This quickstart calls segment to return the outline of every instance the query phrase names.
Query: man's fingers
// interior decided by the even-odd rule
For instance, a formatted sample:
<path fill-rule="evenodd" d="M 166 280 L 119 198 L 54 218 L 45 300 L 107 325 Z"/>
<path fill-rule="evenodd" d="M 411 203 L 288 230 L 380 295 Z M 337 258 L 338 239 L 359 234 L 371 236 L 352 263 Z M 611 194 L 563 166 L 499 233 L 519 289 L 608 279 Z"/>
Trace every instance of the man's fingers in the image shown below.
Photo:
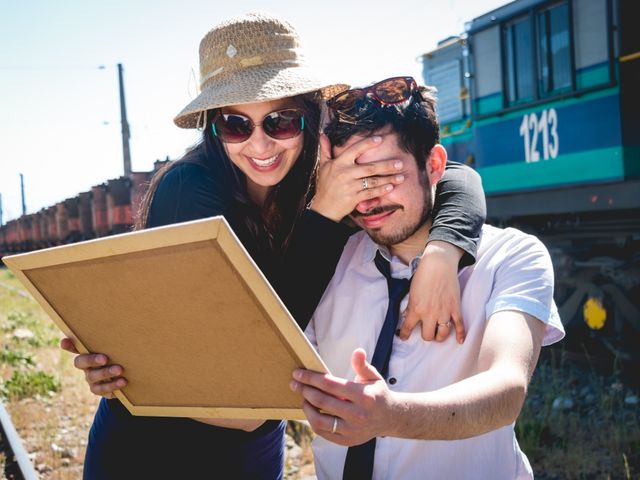
<path fill-rule="evenodd" d="M 353 400 L 356 396 L 362 392 L 362 386 L 353 382 L 350 382 L 344 379 L 327 374 L 323 374 L 302 369 L 296 369 L 293 373 L 293 378 L 298 382 L 302 384 L 311 386 L 321 391 L 340 399 L 344 399 Z"/>
<path fill-rule="evenodd" d="M 64 337 L 60 342 L 60 348 L 66 351 L 74 354 L 78 354 L 79 353 L 75 346 L 73 342 L 70 338 Z"/>
<path fill-rule="evenodd" d="M 353 404 L 348 401 L 342 400 L 308 385 L 299 384 L 297 391 L 299 391 L 307 402 L 312 405 L 318 410 L 329 415 L 334 415 L 342 417 L 348 417 L 352 415 L 353 411 Z"/>
<path fill-rule="evenodd" d="M 313 405 L 305 401 L 302 408 L 313 430 L 322 437 L 334 443 L 342 445 L 348 445 L 347 441 L 343 435 L 346 429 L 346 423 L 342 418 L 331 415 L 327 415 L 319 412 Z"/>
<path fill-rule="evenodd" d="M 79 369 L 84 370 L 91 368 L 95 368 L 105 366 L 108 361 L 108 357 L 103 354 L 78 354 L 74 359 L 74 366 Z"/>
<path fill-rule="evenodd" d="M 352 367 L 356 375 L 356 381 L 364 383 L 367 382 L 374 382 L 378 380 L 384 380 L 376 368 L 366 360 L 366 353 L 363 348 L 358 348 L 353 352 L 351 360 Z"/>

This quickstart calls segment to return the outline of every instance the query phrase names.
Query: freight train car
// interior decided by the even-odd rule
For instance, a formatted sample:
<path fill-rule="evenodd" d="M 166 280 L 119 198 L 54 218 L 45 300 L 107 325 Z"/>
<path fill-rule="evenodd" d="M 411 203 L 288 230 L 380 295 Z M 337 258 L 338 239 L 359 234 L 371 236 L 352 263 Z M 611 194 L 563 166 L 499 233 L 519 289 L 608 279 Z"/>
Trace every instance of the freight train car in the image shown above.
<path fill-rule="evenodd" d="M 515 226 L 538 235 L 551 251 L 556 273 L 556 300 L 569 335 L 567 341 L 593 348 L 604 346 L 625 360 L 637 362 L 640 330 L 640 42 L 633 0 L 517 0 L 466 23 L 465 33 L 441 42 L 437 49 L 422 55 L 424 83 L 438 87 L 442 140 L 451 158 L 474 166 L 483 178 L 490 222 L 504 226 Z"/>
<path fill-rule="evenodd" d="M 155 161 L 153 170 L 148 172 L 132 172 L 130 176 L 116 178 L 94 186 L 89 190 L 32 214 L 23 215 L 0 226 L 0 258 L 5 255 L 25 252 L 125 232 L 131 230 L 139 207 L 148 184 L 154 173 L 170 160 Z"/>

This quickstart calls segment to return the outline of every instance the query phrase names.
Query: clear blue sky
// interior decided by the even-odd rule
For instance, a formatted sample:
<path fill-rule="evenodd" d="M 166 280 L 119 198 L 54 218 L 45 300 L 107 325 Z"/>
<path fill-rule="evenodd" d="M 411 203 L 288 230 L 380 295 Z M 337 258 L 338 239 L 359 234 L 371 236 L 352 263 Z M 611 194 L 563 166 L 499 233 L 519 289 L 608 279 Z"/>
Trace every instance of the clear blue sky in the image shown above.
<path fill-rule="evenodd" d="M 464 22 L 509 2 L 505 0 L 406 0 L 402 2 L 326 0 L 321 2 L 270 0 L 240 0 L 229 2 L 206 0 L 111 0 L 106 2 L 71 0 L 0 0 L 0 192 L 3 204 L 3 222 L 21 215 L 19 172 L 25 175 L 27 213 L 35 212 L 123 173 L 116 63 L 123 63 L 128 119 L 130 124 L 132 165 L 135 171 L 151 170 L 154 159 L 180 156 L 197 138 L 193 131 L 176 128 L 171 119 L 197 94 L 198 47 L 201 37 L 214 25 L 223 19 L 257 9 L 283 16 L 297 28 L 311 60 L 317 67 L 327 69 L 349 84 L 360 85 L 389 76 L 409 74 L 420 78 L 420 66 L 415 57 L 434 48 L 439 40 L 464 31 Z"/>

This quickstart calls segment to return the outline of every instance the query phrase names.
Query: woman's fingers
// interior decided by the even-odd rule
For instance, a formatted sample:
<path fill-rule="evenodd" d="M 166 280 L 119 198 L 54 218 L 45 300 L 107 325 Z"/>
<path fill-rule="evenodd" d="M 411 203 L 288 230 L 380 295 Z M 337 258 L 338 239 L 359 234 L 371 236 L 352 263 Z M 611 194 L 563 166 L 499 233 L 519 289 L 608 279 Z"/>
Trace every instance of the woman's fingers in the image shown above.
<path fill-rule="evenodd" d="M 404 175 L 399 174 L 397 175 L 371 176 L 370 177 L 358 178 L 355 181 L 355 186 L 358 190 L 356 191 L 363 191 L 370 190 L 374 188 L 389 185 L 396 185 L 401 184 L 404 180 Z"/>
<path fill-rule="evenodd" d="M 123 368 L 117 365 L 113 365 L 108 367 L 85 370 L 85 376 L 88 383 L 92 384 L 115 380 L 116 377 L 120 376 L 123 372 Z"/>
<path fill-rule="evenodd" d="M 328 138 L 325 134 L 321 134 L 319 138 L 320 149 L 319 160 L 319 165 L 322 166 L 328 162 L 332 158 L 331 151 L 331 146 L 330 142 Z"/>
<path fill-rule="evenodd" d="M 71 339 L 65 338 L 60 341 L 60 347 L 66 351 L 77 354 L 74 360 L 74 366 L 84 372 L 86 380 L 92 393 L 108 399 L 114 398 L 114 392 L 123 388 L 127 385 L 127 380 L 121 376 L 124 371 L 123 367 L 119 365 L 108 365 L 109 360 L 107 356 L 101 353 L 95 354 L 79 354 Z"/>
<path fill-rule="evenodd" d="M 113 380 L 113 381 L 95 384 L 91 384 L 90 387 L 91 392 L 96 395 L 102 396 L 108 399 L 114 398 L 114 392 L 123 388 L 126 384 L 126 380 L 122 378 L 118 378 Z"/>
<path fill-rule="evenodd" d="M 351 175 L 355 178 L 367 178 L 375 176 L 391 176 L 399 174 L 402 170 L 404 166 L 403 162 L 399 160 L 381 160 L 363 164 L 355 164 L 350 167 Z"/>
<path fill-rule="evenodd" d="M 103 354 L 80 354 L 75 357 L 74 362 L 74 366 L 79 369 L 84 370 L 95 368 L 102 367 L 106 365 L 108 361 L 108 357 Z"/>
<path fill-rule="evenodd" d="M 75 346 L 70 338 L 64 337 L 60 342 L 60 348 L 70 353 L 77 354 L 79 353 Z"/>
<path fill-rule="evenodd" d="M 346 149 L 337 157 L 333 160 L 340 164 L 347 165 L 355 163 L 360 156 L 365 152 L 379 145 L 382 141 L 382 137 L 377 135 L 364 138 L 353 144 Z M 325 136 L 327 144 L 329 143 L 328 138 Z M 325 152 L 331 152 L 330 148 Z M 321 146 L 323 140 L 321 138 Z"/>

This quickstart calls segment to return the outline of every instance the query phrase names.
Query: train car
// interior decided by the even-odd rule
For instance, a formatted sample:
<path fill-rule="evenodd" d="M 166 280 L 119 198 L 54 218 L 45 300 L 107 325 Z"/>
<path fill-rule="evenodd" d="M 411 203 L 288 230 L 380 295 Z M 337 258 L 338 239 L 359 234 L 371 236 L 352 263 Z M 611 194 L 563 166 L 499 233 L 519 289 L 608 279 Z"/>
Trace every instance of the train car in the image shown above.
<path fill-rule="evenodd" d="M 107 221 L 109 234 L 114 234 L 123 233 L 131 230 L 132 225 L 131 204 L 131 180 L 127 177 L 121 177 L 108 180 L 106 192 L 107 206 Z"/>
<path fill-rule="evenodd" d="M 168 157 L 164 160 L 156 160 L 152 171 L 133 172 L 128 176 L 119 177 L 94 186 L 89 190 L 32 214 L 23 215 L 0 226 L 0 257 L 12 254 L 126 232 L 131 230 L 150 181 L 154 174 L 171 161 Z"/>
<path fill-rule="evenodd" d="M 438 87 L 442 140 L 452 159 L 474 166 L 483 178 L 490 223 L 517 227 L 540 236 L 551 252 L 556 272 L 556 299 L 568 333 L 568 341 L 594 348 L 603 346 L 628 362 L 640 361 L 636 346 L 640 340 L 640 97 L 637 86 L 640 79 L 640 37 L 637 33 L 632 0 L 517 0 L 468 22 L 462 35 L 450 38 L 422 56 L 424 83 Z"/>

